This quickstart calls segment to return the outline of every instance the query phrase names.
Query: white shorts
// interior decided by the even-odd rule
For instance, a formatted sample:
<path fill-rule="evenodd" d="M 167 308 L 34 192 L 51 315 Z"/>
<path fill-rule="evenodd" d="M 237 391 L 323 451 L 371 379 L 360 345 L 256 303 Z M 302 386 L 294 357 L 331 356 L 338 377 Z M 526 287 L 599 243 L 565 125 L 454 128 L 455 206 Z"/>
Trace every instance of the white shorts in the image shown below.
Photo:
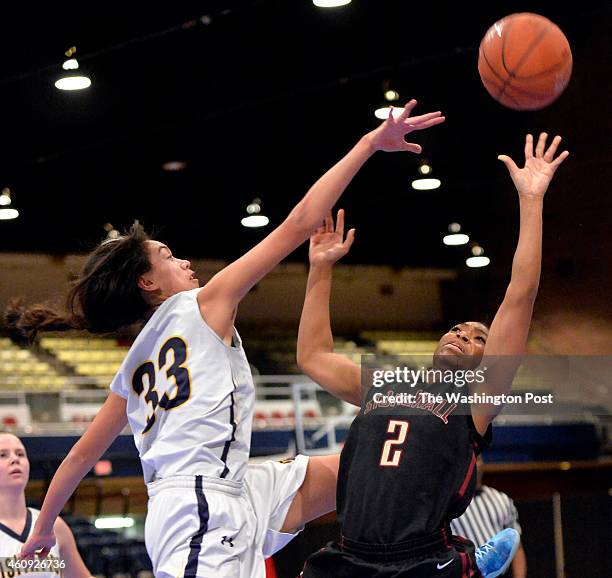
<path fill-rule="evenodd" d="M 291 534 L 280 532 L 293 498 L 304 481 L 308 463 L 307 456 L 298 455 L 293 461 L 275 462 L 271 461 L 249 466 L 242 484 L 226 480 L 201 476 L 173 476 L 148 484 L 149 503 L 145 527 L 145 543 L 153 565 L 153 574 L 157 578 L 265 578 L 265 559 L 284 547 L 302 528 Z"/>

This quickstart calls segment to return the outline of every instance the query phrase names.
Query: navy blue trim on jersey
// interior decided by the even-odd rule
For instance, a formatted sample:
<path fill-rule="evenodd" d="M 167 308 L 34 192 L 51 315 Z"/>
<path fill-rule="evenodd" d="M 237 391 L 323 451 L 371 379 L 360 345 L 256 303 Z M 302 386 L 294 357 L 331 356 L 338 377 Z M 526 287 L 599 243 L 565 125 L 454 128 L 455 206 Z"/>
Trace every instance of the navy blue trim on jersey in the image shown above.
<path fill-rule="evenodd" d="M 235 434 L 237 427 L 235 420 L 234 407 L 234 395 L 235 394 L 231 393 L 230 418 L 230 423 L 232 426 L 232 435 L 230 439 L 225 443 L 222 455 L 221 460 L 224 464 L 224 469 L 219 477 L 225 478 L 229 472 L 229 469 L 227 465 L 227 459 L 231 443 L 235 441 Z M 235 382 L 234 387 L 235 389 Z"/>
<path fill-rule="evenodd" d="M 32 522 L 32 514 L 29 508 L 27 508 L 26 522 L 23 530 L 21 534 L 18 534 L 8 527 L 1 523 L 0 524 L 0 530 L 11 537 L 23 543 L 25 543 L 30 533 Z"/>
<path fill-rule="evenodd" d="M 201 475 L 195 475 L 195 489 L 198 506 L 198 513 L 200 521 L 200 525 L 198 530 L 192 538 L 190 542 L 190 550 L 186 567 L 185 569 L 184 578 L 197 578 L 198 559 L 204 534 L 208 531 L 209 511 L 208 504 L 203 491 Z"/>

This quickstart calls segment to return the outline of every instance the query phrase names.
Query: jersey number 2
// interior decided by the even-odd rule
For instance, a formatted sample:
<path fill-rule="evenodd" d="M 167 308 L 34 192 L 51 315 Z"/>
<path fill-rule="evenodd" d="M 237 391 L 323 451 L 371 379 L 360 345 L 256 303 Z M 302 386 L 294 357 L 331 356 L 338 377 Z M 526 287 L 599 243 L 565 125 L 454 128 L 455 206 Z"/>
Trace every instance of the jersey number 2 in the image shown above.
<path fill-rule="evenodd" d="M 158 357 L 158 365 L 160 373 L 164 368 L 167 362 L 168 352 L 173 351 L 173 362 L 166 371 L 166 377 L 175 379 L 176 391 L 171 398 L 166 391 L 160 398 L 156 387 L 156 372 L 154 363 L 150 361 L 145 362 L 135 370 L 132 380 L 132 388 L 139 397 L 145 391 L 145 375 L 147 383 L 146 392 L 144 396 L 145 402 L 151 404 L 152 414 L 148 416 L 146 425 L 142 432 L 144 434 L 148 432 L 154 424 L 156 419 L 156 411 L 159 406 L 164 410 L 170 410 L 180 406 L 189 399 L 191 391 L 190 375 L 188 369 L 183 366 L 187 358 L 187 345 L 181 337 L 170 337 L 161 348 Z"/>
<path fill-rule="evenodd" d="M 409 422 L 400 420 L 389 420 L 387 429 L 387 433 L 396 434 L 396 437 L 386 440 L 384 444 L 379 465 L 385 467 L 398 467 L 403 451 L 400 449 L 394 449 L 393 446 L 400 445 L 406 441 L 409 429 Z"/>

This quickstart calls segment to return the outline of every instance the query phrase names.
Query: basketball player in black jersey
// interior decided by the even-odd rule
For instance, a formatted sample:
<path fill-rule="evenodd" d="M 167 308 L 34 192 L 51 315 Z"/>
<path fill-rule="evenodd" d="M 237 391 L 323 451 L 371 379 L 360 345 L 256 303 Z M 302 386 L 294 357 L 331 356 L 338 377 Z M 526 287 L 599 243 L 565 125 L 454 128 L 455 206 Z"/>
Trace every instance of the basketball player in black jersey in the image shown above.
<path fill-rule="evenodd" d="M 335 396 L 362 407 L 350 429 L 341 457 L 337 494 L 337 506 L 342 539 L 308 558 L 303 574 L 305 578 L 337 577 L 364 578 L 495 577 L 504 572 L 514 552 L 499 541 L 499 551 L 490 557 L 491 547 L 484 549 L 484 555 L 475 556 L 473 543 L 450 534 L 450 520 L 461 515 L 471 500 L 476 484 L 476 457 L 491 439 L 491 422 L 502 406 L 470 406 L 463 412 L 447 403 L 432 402 L 422 394 L 402 407 L 390 411 L 381 395 L 392 389 L 393 394 L 421 392 L 443 394 L 454 389 L 454 383 L 423 383 L 417 388 L 398 383 L 384 389 L 363 387 L 361 368 L 345 357 L 334 353 L 329 311 L 333 263 L 349 251 L 355 232 L 352 228 L 344 241 L 344 213 L 339 211 L 335 230 L 331 215 L 310 242 L 310 271 L 298 339 L 298 363 L 305 373 Z M 478 322 L 466 322 L 455 326 L 441 338 L 434 356 L 434 368 L 476 368 L 486 354 L 489 367 L 483 383 L 470 385 L 470 393 L 493 394 L 508 393 L 525 347 L 540 277 L 543 197 L 555 171 L 567 156 L 567 151 L 554 158 L 561 137 L 556 136 L 546 151 L 546 133 L 541 134 L 534 153 L 532 135 L 526 135 L 525 166 L 519 169 L 509 156 L 498 157 L 506 166 L 519 194 L 520 230 L 509 286 L 490 329 Z"/>

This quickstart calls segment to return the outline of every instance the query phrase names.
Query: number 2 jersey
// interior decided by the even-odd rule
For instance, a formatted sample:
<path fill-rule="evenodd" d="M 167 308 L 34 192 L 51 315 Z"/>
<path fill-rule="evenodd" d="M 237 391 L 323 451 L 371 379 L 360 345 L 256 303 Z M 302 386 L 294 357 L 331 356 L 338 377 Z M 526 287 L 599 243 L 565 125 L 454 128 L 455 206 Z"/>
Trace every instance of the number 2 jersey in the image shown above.
<path fill-rule="evenodd" d="M 360 412 L 351 425 L 341 456 L 337 494 L 337 508 L 343 536 L 353 541 L 376 545 L 395 544 L 431 534 L 449 526 L 450 520 L 462 514 L 471 501 L 476 485 L 476 456 L 490 439 L 490 428 L 484 438 L 476 431 L 471 415 L 458 415 L 457 408 L 447 402 L 435 403 L 417 394 L 420 388 L 401 385 L 388 392 L 375 387 L 368 390 Z M 393 408 L 382 402 L 381 394 L 396 395 L 403 392 L 416 397 L 403 408 L 397 405 Z M 420 389 L 445 398 L 445 393 L 455 387 L 451 384 L 433 384 Z"/>
<path fill-rule="evenodd" d="M 238 334 L 234 329 L 233 345 L 229 346 L 203 321 L 197 300 L 198 289 L 177 293 L 162 303 L 143 328 L 130 349 L 110 387 L 113 392 L 127 400 L 127 414 L 142 464 L 145 483 L 175 475 L 203 475 L 241 482 L 245 472 L 250 450 L 252 419 L 255 391 L 249 365 Z"/>

